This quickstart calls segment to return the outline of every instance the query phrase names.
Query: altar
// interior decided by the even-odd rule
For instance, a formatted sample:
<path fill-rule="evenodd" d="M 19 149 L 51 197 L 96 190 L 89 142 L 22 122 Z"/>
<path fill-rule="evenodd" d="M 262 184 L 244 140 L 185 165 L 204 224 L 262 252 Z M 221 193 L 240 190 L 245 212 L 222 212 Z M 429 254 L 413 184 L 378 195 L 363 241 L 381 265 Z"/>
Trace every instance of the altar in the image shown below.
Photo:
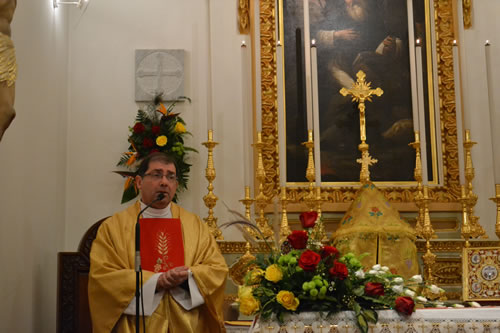
<path fill-rule="evenodd" d="M 379 319 L 377 325 L 369 324 L 369 333 L 491 333 L 500 333 L 500 307 L 485 307 L 481 308 L 448 308 L 444 309 L 438 308 L 419 309 L 408 318 L 392 310 L 386 310 L 378 311 Z M 359 333 L 360 331 L 356 325 L 353 312 L 347 311 L 338 313 L 327 318 L 321 318 L 319 314 L 310 312 L 291 315 L 285 319 L 285 323 L 281 325 L 276 321 L 256 321 L 248 332 L 255 333 L 332 333 L 336 332 L 343 333 Z"/>

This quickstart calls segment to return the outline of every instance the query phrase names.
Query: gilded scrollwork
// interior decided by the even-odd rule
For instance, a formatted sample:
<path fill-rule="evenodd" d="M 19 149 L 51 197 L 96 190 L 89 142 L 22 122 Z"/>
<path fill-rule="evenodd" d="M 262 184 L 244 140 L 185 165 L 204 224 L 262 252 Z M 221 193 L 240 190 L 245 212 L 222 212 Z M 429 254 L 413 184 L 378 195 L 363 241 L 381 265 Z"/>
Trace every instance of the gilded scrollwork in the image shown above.
<path fill-rule="evenodd" d="M 240 34 L 246 34 L 249 32 L 250 26 L 250 17 L 249 4 L 249 0 L 238 0 L 238 12 L 239 26 L 239 30 Z"/>
<path fill-rule="evenodd" d="M 442 149 L 443 163 L 442 167 L 444 176 L 443 185 L 429 188 L 429 196 L 433 202 L 442 203 L 457 203 L 460 195 L 459 180 L 458 153 L 454 87 L 454 81 L 452 51 L 452 42 L 454 38 L 452 5 L 451 0 L 435 0 L 434 5 L 434 34 L 436 43 L 439 102 L 439 113 L 441 134 L 440 143 Z M 266 172 L 265 194 L 270 198 L 279 194 L 279 181 L 277 172 L 280 162 L 278 153 L 277 116 L 277 94 L 275 44 L 275 1 L 263 0 L 260 4 L 261 77 L 262 107 L 262 138 L 267 147 L 263 150 L 264 168 Z M 344 203 L 352 201 L 359 186 L 329 187 L 324 186 L 321 193 L 328 202 L 339 203 Z M 384 194 L 391 202 L 414 202 L 414 192 L 412 188 L 397 186 L 380 186 Z M 290 202 L 300 202 L 308 195 L 308 188 L 305 183 L 303 187 L 287 188 L 287 195 Z"/>

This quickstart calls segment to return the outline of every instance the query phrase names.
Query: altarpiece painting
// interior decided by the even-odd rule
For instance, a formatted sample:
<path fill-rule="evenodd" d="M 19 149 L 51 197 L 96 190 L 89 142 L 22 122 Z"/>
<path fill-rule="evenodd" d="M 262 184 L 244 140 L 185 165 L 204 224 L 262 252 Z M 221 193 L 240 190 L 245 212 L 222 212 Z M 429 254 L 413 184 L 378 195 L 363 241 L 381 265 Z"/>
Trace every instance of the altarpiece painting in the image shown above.
<path fill-rule="evenodd" d="M 356 104 L 339 94 L 340 88 L 351 85 L 357 71 L 362 69 L 373 87 L 382 87 L 384 96 L 367 105 L 367 141 L 370 145 L 370 153 L 380 162 L 371 169 L 373 180 L 383 185 L 387 196 L 394 202 L 413 202 L 413 192 L 410 187 L 414 182 L 415 151 L 407 145 L 414 140 L 412 97 L 412 77 L 410 69 L 412 45 L 418 38 L 422 51 L 422 65 L 427 161 L 429 183 L 435 185 L 429 193 L 434 202 L 457 202 L 459 194 L 458 149 L 457 144 L 452 47 L 455 34 L 453 28 L 453 3 L 447 0 L 430 1 L 426 0 L 309 0 L 310 38 L 316 40 L 318 59 L 318 81 L 321 163 L 322 189 L 324 199 L 330 202 L 349 202 L 354 196 L 360 168 L 356 161 L 359 156 L 359 115 Z M 262 81 L 261 85 L 262 97 L 263 141 L 269 145 L 263 151 L 266 176 L 265 193 L 270 197 L 279 190 L 278 165 L 286 162 L 288 195 L 291 200 L 300 201 L 307 194 L 305 174 L 308 154 L 301 143 L 306 141 L 306 123 L 304 73 L 303 0 L 281 0 L 277 1 L 260 1 L 260 33 Z M 277 30 L 283 45 L 284 88 L 287 160 L 280 160 L 277 149 L 276 59 L 275 54 Z M 413 34 L 410 39 L 409 27 Z"/>

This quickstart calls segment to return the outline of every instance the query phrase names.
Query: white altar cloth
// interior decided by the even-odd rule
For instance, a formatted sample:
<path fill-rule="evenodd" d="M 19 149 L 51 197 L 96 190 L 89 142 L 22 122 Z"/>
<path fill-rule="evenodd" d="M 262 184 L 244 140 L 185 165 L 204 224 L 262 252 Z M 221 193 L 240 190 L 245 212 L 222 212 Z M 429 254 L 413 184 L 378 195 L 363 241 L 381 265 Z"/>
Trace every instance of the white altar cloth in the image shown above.
<path fill-rule="evenodd" d="M 384 310 L 378 311 L 379 318 L 376 325 L 369 324 L 369 333 L 500 333 L 500 307 L 483 307 L 481 308 L 457 308 L 435 309 L 419 309 L 410 316 L 404 316 L 393 310 Z M 350 311 L 338 313 L 327 318 L 321 318 L 319 313 L 308 312 L 286 316 L 283 326 L 274 320 L 266 321 L 257 320 L 249 332 L 256 333 L 360 333 L 355 321 L 354 313 Z"/>

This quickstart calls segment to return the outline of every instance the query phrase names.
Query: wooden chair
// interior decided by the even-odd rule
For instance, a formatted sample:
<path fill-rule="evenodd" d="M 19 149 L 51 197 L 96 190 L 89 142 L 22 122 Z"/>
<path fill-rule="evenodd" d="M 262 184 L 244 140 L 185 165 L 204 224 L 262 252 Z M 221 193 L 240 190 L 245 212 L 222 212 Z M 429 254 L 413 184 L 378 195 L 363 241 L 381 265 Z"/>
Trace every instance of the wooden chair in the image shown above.
<path fill-rule="evenodd" d="M 92 328 L 88 298 L 88 278 L 90 266 L 90 252 L 92 243 L 96 237 L 97 231 L 101 224 L 106 218 L 103 218 L 89 228 L 81 240 L 77 252 L 59 252 L 58 254 L 57 321 L 57 333 L 92 333 Z"/>

